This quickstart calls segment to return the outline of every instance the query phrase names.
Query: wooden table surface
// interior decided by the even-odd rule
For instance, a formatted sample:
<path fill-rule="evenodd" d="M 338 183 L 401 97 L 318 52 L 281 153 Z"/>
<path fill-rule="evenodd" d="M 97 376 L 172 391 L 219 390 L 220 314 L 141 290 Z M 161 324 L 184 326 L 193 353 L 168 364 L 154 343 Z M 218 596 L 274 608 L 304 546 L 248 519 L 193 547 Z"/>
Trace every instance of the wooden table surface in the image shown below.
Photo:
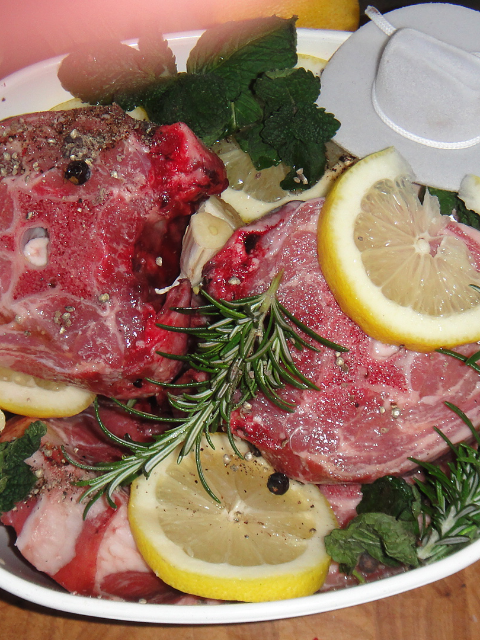
<path fill-rule="evenodd" d="M 240 640 L 409 640 L 480 640 L 480 562 L 465 570 L 431 585 L 380 601 L 333 612 L 278 621 L 220 626 L 182 626 L 131 624 L 68 615 L 35 606 L 0 590 L 0 640 L 122 640 L 127 637 L 131 640 L 190 640 L 231 639 Z M 70 51 L 76 45 L 104 35 L 125 39 L 137 36 L 144 25 L 156 20 L 164 32 L 208 26 L 208 0 L 176 0 L 169 2 L 158 0 L 44 0 L 0 0 L 0 78 L 31 63 Z M 393 0 L 380 0 L 371 2 L 383 11 L 409 3 Z M 480 9 L 479 0 L 467 0 L 459 3 Z M 363 9 L 368 2 L 360 2 Z"/>

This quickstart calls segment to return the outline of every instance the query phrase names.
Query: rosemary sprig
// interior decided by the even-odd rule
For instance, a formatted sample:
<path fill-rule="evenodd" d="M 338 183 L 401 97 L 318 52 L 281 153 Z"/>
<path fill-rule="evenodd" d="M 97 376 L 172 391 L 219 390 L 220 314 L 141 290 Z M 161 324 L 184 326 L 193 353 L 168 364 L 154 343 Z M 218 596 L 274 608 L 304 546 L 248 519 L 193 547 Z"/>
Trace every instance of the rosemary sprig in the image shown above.
<path fill-rule="evenodd" d="M 444 557 L 461 547 L 466 545 L 480 537 L 480 452 L 475 448 L 463 442 L 456 446 L 438 429 L 434 429 L 447 442 L 453 454 L 453 460 L 447 464 L 448 473 L 444 472 L 439 466 L 429 463 L 413 460 L 426 471 L 424 480 L 415 485 L 428 500 L 421 505 L 424 518 L 421 522 L 420 545 L 417 550 L 417 555 L 422 564 L 428 564 Z M 447 406 L 458 415 L 469 428 L 478 447 L 480 443 L 480 437 L 469 418 L 457 407 L 446 401 Z"/>
<path fill-rule="evenodd" d="M 354 573 L 362 581 L 361 572 L 356 569 L 363 553 L 388 566 L 397 566 L 401 564 L 411 567 L 428 564 L 441 559 L 464 547 L 480 537 L 480 453 L 477 448 L 480 444 L 480 436 L 467 416 L 456 406 L 447 402 L 447 406 L 459 416 L 469 428 L 475 441 L 474 447 L 464 442 L 454 445 L 439 429 L 435 429 L 451 449 L 452 459 L 444 467 L 410 458 L 424 470 L 423 479 L 416 479 L 413 485 L 398 477 L 385 476 L 368 485 L 362 485 L 363 498 L 357 507 L 357 516 L 343 529 L 333 530 L 325 539 L 326 549 L 330 556 L 340 564 L 342 572 Z"/>
<path fill-rule="evenodd" d="M 116 436 L 102 424 L 97 403 L 95 408 L 99 425 L 108 437 L 132 452 L 118 461 L 93 465 L 84 465 L 74 461 L 65 453 L 70 462 L 83 469 L 100 473 L 96 477 L 82 481 L 79 485 L 88 487 L 80 499 L 90 499 L 86 510 L 104 493 L 111 506 L 115 507 L 113 493 L 117 487 L 131 481 L 142 472 L 147 478 L 152 469 L 180 445 L 179 462 L 194 449 L 200 481 L 211 497 L 218 501 L 204 478 L 200 457 L 202 437 L 212 446 L 210 434 L 225 426 L 232 447 L 239 456 L 230 428 L 230 419 L 232 412 L 251 399 L 260 391 L 271 401 L 283 410 L 293 412 L 295 405 L 281 397 L 278 392 L 288 383 L 299 389 L 318 389 L 315 385 L 300 372 L 293 361 L 290 348 L 319 350 L 297 333 L 296 328 L 323 346 L 343 352 L 347 349 L 323 338 L 307 327 L 287 310 L 275 297 L 282 277 L 280 272 L 273 280 L 267 291 L 258 295 L 232 301 L 217 300 L 202 290 L 208 304 L 197 308 L 176 310 L 186 313 L 199 313 L 211 319 L 210 325 L 192 328 L 181 328 L 159 325 L 168 330 L 186 333 L 198 339 L 196 350 L 187 356 L 174 356 L 190 367 L 208 374 L 210 378 L 204 382 L 174 385 L 150 381 L 165 387 L 188 389 L 179 395 L 168 394 L 170 405 L 184 415 L 180 418 L 161 418 L 138 411 L 133 407 L 119 403 L 126 411 L 148 419 L 166 421 L 174 425 L 147 444 Z"/>
<path fill-rule="evenodd" d="M 440 348 L 436 350 L 439 353 L 450 356 L 458 360 L 462 361 L 465 365 L 470 367 L 478 373 L 480 373 L 480 367 L 477 363 L 480 358 L 480 351 L 475 352 L 470 356 L 466 356 L 456 351 L 444 348 Z"/>

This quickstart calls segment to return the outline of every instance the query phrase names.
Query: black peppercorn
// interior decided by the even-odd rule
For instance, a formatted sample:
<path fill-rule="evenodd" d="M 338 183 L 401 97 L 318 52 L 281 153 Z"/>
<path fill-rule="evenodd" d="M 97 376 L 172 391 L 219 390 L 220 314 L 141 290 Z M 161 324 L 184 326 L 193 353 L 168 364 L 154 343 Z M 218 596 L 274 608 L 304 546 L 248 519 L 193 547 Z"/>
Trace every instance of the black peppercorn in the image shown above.
<path fill-rule="evenodd" d="M 269 491 L 276 495 L 282 495 L 286 493 L 289 487 L 289 478 L 284 474 L 280 472 L 275 472 L 269 476 L 267 484 Z"/>
<path fill-rule="evenodd" d="M 85 161 L 81 160 L 74 160 L 69 163 L 64 174 L 66 179 L 76 185 L 81 185 L 85 183 L 89 179 L 91 174 L 90 169 L 88 165 Z"/>

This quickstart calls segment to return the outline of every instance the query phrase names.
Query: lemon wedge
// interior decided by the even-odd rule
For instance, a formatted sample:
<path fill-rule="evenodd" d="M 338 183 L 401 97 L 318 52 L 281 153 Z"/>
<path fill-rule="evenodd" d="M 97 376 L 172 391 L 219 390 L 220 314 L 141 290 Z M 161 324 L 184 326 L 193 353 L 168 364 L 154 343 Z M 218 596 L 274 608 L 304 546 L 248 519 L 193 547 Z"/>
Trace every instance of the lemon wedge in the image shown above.
<path fill-rule="evenodd" d="M 403 345 L 412 350 L 427 352 L 440 347 L 451 347 L 480 340 L 480 294 L 469 285 L 480 285 L 480 273 L 473 268 L 474 261 L 462 237 L 455 237 L 455 231 L 445 232 L 450 219 L 440 214 L 438 200 L 427 192 L 422 204 L 418 199 L 411 169 L 404 159 L 392 147 L 368 156 L 344 172 L 327 196 L 320 218 L 318 232 L 319 261 L 326 280 L 342 310 L 370 336 L 385 343 Z"/>
<path fill-rule="evenodd" d="M 234 454 L 226 436 L 217 433 L 213 437 L 214 448 L 203 446 L 201 456 L 206 481 L 221 503 L 215 502 L 200 484 L 193 452 L 177 464 L 178 451 L 171 454 L 153 469 L 148 479 L 142 476 L 132 483 L 129 505 L 129 517 L 131 529 L 141 554 L 156 574 L 168 584 L 184 592 L 207 598 L 255 602 L 276 600 L 310 595 L 319 589 L 325 580 L 330 562 L 324 546 L 324 537 L 337 525 L 332 510 L 317 487 L 290 481 L 288 490 L 282 495 L 274 495 L 267 487 L 267 480 L 274 470 L 263 458 L 253 457 L 244 442 L 238 445 L 247 456 L 243 460 Z"/>
<path fill-rule="evenodd" d="M 95 397 L 92 392 L 70 385 L 47 381 L 2 367 L 0 367 L 0 409 L 24 416 L 38 418 L 61 417 L 68 417 L 78 414 L 89 406 Z"/>

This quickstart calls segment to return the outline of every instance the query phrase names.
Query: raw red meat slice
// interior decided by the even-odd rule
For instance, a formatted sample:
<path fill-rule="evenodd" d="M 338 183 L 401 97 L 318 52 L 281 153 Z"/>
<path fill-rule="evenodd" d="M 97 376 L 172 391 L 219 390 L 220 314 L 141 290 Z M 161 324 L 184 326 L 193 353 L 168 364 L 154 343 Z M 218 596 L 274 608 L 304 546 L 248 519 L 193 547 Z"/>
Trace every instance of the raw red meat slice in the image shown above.
<path fill-rule="evenodd" d="M 151 377 L 166 381 L 178 372 L 178 363 L 156 355 L 157 350 L 183 354 L 186 347 L 186 337 L 157 328 L 156 322 L 183 326 L 189 318 L 169 310 L 173 306 L 184 306 L 190 303 L 190 287 L 186 281 L 172 291 L 167 299 L 154 291 L 172 283 L 178 274 L 182 238 L 189 216 L 204 197 L 221 192 L 227 184 L 223 165 L 215 155 L 209 152 L 183 123 L 159 127 L 133 120 L 116 106 L 31 114 L 2 121 L 0 130 L 0 364 L 39 377 L 78 384 L 99 393 L 127 397 L 152 394 L 153 385 L 141 385 L 140 378 Z"/>
<path fill-rule="evenodd" d="M 480 378 L 475 372 L 456 360 L 438 353 L 423 354 L 380 343 L 366 336 L 357 325 L 342 313 L 328 287 L 318 265 L 316 249 L 316 229 L 323 200 L 305 203 L 293 202 L 259 221 L 237 231 L 226 245 L 204 269 L 208 293 L 227 299 L 237 298 L 264 291 L 279 269 L 284 269 L 284 277 L 279 290 L 279 298 L 299 319 L 326 338 L 349 348 L 349 352 L 341 355 L 323 347 L 318 355 L 307 350 L 294 355 L 299 369 L 316 383 L 321 391 L 303 391 L 287 388 L 282 395 L 298 405 L 294 414 L 286 413 L 274 406 L 260 394 L 252 403 L 252 409 L 238 411 L 234 416 L 232 425 L 234 432 L 257 446 L 276 469 L 302 481 L 320 483 L 368 482 L 387 474 L 403 474 L 415 466 L 408 456 L 424 460 L 437 459 L 447 446 L 432 428 L 438 426 L 454 443 L 471 435 L 463 423 L 444 403 L 445 399 L 457 405 L 477 424 L 480 417 Z M 473 230 L 468 230 L 468 240 L 480 248 L 480 235 Z M 449 233 L 464 234 L 466 228 L 453 222 Z M 479 349 L 477 344 L 461 348 L 468 354 Z"/>
<path fill-rule="evenodd" d="M 172 589 L 155 576 L 139 554 L 130 531 L 126 506 L 129 494 L 124 488 L 115 493 L 116 510 L 109 507 L 103 499 L 98 500 L 83 520 L 85 504 L 77 502 L 84 489 L 71 484 L 91 474 L 66 463 L 59 446 L 64 445 L 68 453 L 89 463 L 118 459 L 122 452 L 101 438 L 93 413 L 86 412 L 73 418 L 63 420 L 57 419 L 47 421 L 48 431 L 42 440 L 42 448 L 27 461 L 41 478 L 31 496 L 1 518 L 3 524 L 13 526 L 17 534 L 16 545 L 21 553 L 31 564 L 51 577 L 70 592 L 88 596 L 160 603 L 192 604 L 196 599 Z M 144 439 L 149 435 L 150 427 L 108 408 L 102 410 L 102 417 L 109 427 L 124 435 L 128 432 L 133 438 Z M 31 421 L 27 418 L 15 418 L 8 422 L 1 438 L 3 440 L 21 435 Z"/>

